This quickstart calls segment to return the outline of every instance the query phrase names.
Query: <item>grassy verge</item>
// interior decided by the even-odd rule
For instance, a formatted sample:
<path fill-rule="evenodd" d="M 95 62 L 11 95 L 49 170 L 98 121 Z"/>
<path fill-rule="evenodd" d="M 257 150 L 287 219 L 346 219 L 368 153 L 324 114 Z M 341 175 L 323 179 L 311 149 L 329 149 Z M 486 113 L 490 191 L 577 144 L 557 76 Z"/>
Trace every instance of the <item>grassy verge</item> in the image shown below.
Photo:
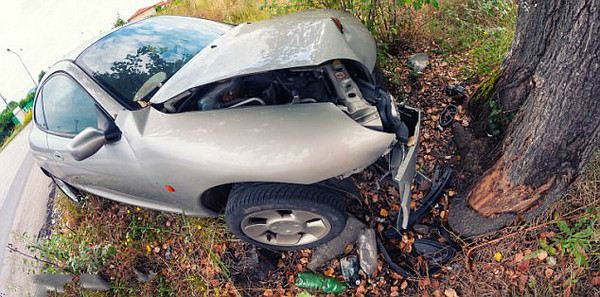
<path fill-rule="evenodd" d="M 16 126 L 10 136 L 7 137 L 0 148 L 0 152 L 20 133 L 22 129 L 28 125 L 31 120 L 32 116 L 32 112 L 29 112 L 25 115 L 24 122 Z"/>
<path fill-rule="evenodd" d="M 54 214 L 56 218 L 56 224 L 49 235 L 39 243 L 30 245 L 30 251 L 48 262 L 41 269 L 41 273 L 101 273 L 111 282 L 111 291 L 106 293 L 98 293 L 93 296 L 223 296 L 236 293 L 230 282 L 227 269 L 220 260 L 220 255 L 226 250 L 226 244 L 235 244 L 228 232 L 221 218 L 207 219 L 190 218 L 180 215 L 147 210 L 129 206 L 92 196 L 88 196 L 79 203 L 75 203 L 60 194 L 55 199 Z M 69 288 L 69 295 L 82 294 L 76 283 Z M 147 281 L 141 283 L 138 278 Z"/>
<path fill-rule="evenodd" d="M 452 1 L 443 1 L 438 11 L 433 11 L 426 17 L 425 30 L 427 34 L 438 46 L 437 51 L 445 55 L 450 63 L 462 63 L 462 75 L 464 79 L 483 79 L 499 66 L 511 45 L 514 33 L 517 9 L 516 2 L 509 0 L 454 0 Z"/>

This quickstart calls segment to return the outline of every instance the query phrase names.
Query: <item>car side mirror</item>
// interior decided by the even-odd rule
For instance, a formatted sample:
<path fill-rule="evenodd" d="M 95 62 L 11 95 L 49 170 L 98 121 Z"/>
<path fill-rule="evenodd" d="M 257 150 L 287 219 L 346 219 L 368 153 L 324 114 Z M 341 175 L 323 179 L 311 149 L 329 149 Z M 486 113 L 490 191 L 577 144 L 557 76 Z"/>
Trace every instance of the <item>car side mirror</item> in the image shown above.
<path fill-rule="evenodd" d="M 67 149 L 76 161 L 80 161 L 86 159 L 94 154 L 108 142 L 105 136 L 105 132 L 100 130 L 96 128 L 88 127 L 75 136 L 67 145 Z"/>
<path fill-rule="evenodd" d="M 88 127 L 83 130 L 72 139 L 67 145 L 67 149 L 76 161 L 81 161 L 91 156 L 100 150 L 105 144 L 117 141 L 121 138 L 121 132 L 112 119 L 108 117 L 100 107 L 96 105 L 95 107 L 98 123 L 98 128 Z"/>

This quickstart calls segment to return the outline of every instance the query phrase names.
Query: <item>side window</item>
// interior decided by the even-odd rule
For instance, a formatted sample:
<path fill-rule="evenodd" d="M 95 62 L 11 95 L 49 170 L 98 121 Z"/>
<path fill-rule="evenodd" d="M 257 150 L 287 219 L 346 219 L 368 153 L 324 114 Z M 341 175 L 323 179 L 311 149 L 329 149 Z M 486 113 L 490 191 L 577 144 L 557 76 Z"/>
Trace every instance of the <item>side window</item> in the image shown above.
<path fill-rule="evenodd" d="M 42 91 L 42 99 L 47 128 L 52 131 L 70 134 L 76 134 L 88 127 L 97 127 L 97 118 L 95 110 L 95 102 L 92 98 L 81 86 L 68 76 L 64 75 L 56 75 L 46 82 Z"/>

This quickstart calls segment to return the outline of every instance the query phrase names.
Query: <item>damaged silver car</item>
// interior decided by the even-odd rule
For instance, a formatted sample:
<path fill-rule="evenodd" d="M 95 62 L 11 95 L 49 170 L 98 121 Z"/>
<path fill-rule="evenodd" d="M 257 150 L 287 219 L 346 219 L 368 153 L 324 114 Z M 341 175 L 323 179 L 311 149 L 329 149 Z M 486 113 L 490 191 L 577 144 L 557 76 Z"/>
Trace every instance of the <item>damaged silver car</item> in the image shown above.
<path fill-rule="evenodd" d="M 36 94 L 34 113 L 35 124 L 29 138 L 31 151 L 42 169 L 70 199 L 78 200 L 80 190 L 133 205 L 194 216 L 214 216 L 224 211 L 227 224 L 235 235 L 258 246 L 282 250 L 299 249 L 321 245 L 336 237 L 346 225 L 346 198 L 357 193 L 350 176 L 377 162 L 387 165 L 401 192 L 402 225 L 407 225 L 410 200 L 410 185 L 414 177 L 420 118 L 418 110 L 394 102 L 392 97 L 378 86 L 376 79 L 376 45 L 370 32 L 355 18 L 340 11 L 318 10 L 303 12 L 236 26 L 197 18 L 161 16 L 126 25 L 77 50 L 48 70 Z"/>

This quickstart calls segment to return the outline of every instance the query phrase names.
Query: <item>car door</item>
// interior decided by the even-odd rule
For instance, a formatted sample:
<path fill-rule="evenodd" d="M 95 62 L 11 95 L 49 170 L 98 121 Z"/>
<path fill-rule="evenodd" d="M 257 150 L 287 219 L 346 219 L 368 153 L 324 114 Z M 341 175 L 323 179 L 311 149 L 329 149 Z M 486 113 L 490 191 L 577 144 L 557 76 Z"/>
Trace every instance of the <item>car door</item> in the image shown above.
<path fill-rule="evenodd" d="M 46 170 L 54 166 L 54 163 L 52 155 L 47 146 L 47 133 L 43 132 L 46 130 L 46 125 L 41 102 L 40 103 L 41 93 L 39 91 L 35 99 L 33 118 L 34 125 L 33 123 L 29 137 L 29 145 L 32 155 L 40 167 Z"/>
<path fill-rule="evenodd" d="M 58 172 L 58 177 L 75 186 L 104 197 L 124 202 L 139 205 L 146 205 L 157 197 L 156 185 L 151 182 L 143 171 L 125 139 L 104 145 L 100 150 L 90 157 L 80 161 L 75 160 L 66 147 L 76 135 L 88 127 L 98 128 L 98 115 L 96 111 L 103 109 L 86 90 L 70 76 L 65 73 L 59 73 L 49 78 L 44 84 L 41 95 L 46 123 L 47 141 L 48 148 L 54 160 L 54 172 Z M 101 114 L 111 120 L 105 112 Z"/>

